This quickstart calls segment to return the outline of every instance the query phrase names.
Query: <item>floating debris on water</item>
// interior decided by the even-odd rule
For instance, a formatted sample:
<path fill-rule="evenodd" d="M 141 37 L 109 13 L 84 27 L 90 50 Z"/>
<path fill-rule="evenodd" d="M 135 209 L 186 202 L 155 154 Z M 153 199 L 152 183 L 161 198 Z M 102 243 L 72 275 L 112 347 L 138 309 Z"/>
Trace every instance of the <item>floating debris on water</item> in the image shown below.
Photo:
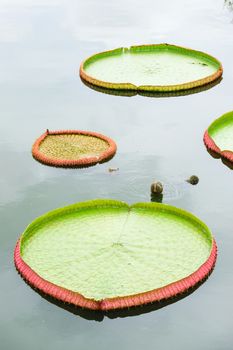
<path fill-rule="evenodd" d="M 111 167 L 107 169 L 109 170 L 107 171 L 112 172 L 119 171 L 119 168 L 118 167 L 116 168 Z"/>
<path fill-rule="evenodd" d="M 163 191 L 163 186 L 161 182 L 158 182 L 156 181 L 152 183 L 151 186 L 151 193 L 156 194 L 154 193 L 161 194 Z"/>
<path fill-rule="evenodd" d="M 193 185 L 197 185 L 199 181 L 199 179 L 196 175 L 192 175 L 191 177 L 190 175 L 190 178 L 186 180 L 187 182 Z"/>
<path fill-rule="evenodd" d="M 190 62 L 190 64 L 198 64 L 204 66 L 209 66 L 205 63 L 201 62 Z"/>

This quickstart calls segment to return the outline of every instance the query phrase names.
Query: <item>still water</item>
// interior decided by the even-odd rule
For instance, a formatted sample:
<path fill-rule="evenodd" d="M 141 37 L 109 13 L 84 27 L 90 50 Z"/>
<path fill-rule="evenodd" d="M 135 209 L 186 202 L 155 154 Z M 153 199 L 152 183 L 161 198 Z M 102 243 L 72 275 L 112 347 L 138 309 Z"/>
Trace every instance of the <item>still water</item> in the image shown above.
<path fill-rule="evenodd" d="M 222 0 L 176 0 L 172 1 L 144 0 L 120 0 L 116 1 L 102 0 L 0 0 L 0 64 L 1 114 L 0 145 L 1 169 L 0 184 L 1 188 L 0 203 L 1 226 L 0 245 L 0 347 L 4 350 L 25 349 L 106 349 L 170 349 L 229 350 L 233 348 L 232 318 L 233 308 L 233 279 L 232 275 L 233 257 L 232 206 L 233 200 L 232 171 L 219 160 L 215 160 L 207 153 L 202 140 L 203 132 L 215 118 L 232 109 L 233 56 L 233 15 L 230 2 L 225 6 Z M 36 217 L 49 210 L 82 200 L 97 198 L 115 198 L 131 203 L 150 200 L 150 183 L 156 179 L 165 184 L 164 202 L 189 210 L 207 223 L 216 237 L 219 253 L 216 268 L 207 282 L 186 298 L 158 310 L 136 316 L 112 319 L 105 317 L 102 321 L 88 320 L 64 310 L 43 299 L 22 281 L 16 273 L 13 262 L 13 250 L 17 239 L 27 225 Z M 77 73 L 80 62 L 93 53 L 121 46 L 165 42 L 204 51 L 217 57 L 223 63 L 224 75 L 221 83 L 209 90 L 188 96 L 155 98 L 139 96 L 128 97 L 107 95 L 90 89 L 81 82 Z M 114 139 L 118 145 L 117 155 L 108 163 L 85 169 L 70 170 L 51 168 L 37 163 L 30 154 L 32 142 L 47 129 L 78 129 L 91 130 L 105 134 Z M 184 180 L 192 174 L 199 175 L 200 181 L 197 186 L 188 185 Z M 119 171 L 108 173 L 108 167 L 119 167 Z"/>

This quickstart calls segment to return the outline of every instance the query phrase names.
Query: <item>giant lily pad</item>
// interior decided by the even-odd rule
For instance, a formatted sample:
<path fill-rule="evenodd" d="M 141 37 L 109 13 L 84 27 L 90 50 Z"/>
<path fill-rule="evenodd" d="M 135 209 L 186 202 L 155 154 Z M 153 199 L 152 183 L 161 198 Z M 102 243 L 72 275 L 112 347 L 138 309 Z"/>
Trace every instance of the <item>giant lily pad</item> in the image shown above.
<path fill-rule="evenodd" d="M 218 156 L 229 161 L 233 166 L 233 111 L 232 111 L 225 114 L 216 120 L 209 126 L 204 135 L 204 142 L 208 150 L 212 152 Z"/>
<path fill-rule="evenodd" d="M 36 140 L 33 146 L 32 151 L 33 157 L 42 163 L 53 166 L 62 167 L 85 167 L 106 161 L 113 157 L 116 151 L 116 143 L 108 137 L 94 132 L 87 131 L 73 130 L 51 131 L 47 131 Z"/>
<path fill-rule="evenodd" d="M 108 310 L 135 306 L 169 298 L 185 291 L 194 286 L 207 277 L 214 265 L 216 258 L 216 247 L 215 242 L 207 226 L 198 219 L 189 213 L 171 206 L 155 203 L 140 203 L 130 206 L 122 202 L 111 200 L 95 200 L 76 204 L 52 211 L 38 218 L 29 225 L 18 241 L 15 251 L 15 266 L 21 274 L 33 287 L 54 298 L 85 308 L 96 310 Z"/>
<path fill-rule="evenodd" d="M 121 48 L 96 54 L 88 58 L 81 64 L 80 71 L 80 75 L 83 80 L 93 85 L 109 89 L 120 90 L 169 92 L 196 88 L 210 83 L 222 76 L 222 67 L 220 62 L 213 57 L 205 53 L 173 45 L 163 44 L 158 45 L 152 45 L 132 46 L 129 48 Z"/>

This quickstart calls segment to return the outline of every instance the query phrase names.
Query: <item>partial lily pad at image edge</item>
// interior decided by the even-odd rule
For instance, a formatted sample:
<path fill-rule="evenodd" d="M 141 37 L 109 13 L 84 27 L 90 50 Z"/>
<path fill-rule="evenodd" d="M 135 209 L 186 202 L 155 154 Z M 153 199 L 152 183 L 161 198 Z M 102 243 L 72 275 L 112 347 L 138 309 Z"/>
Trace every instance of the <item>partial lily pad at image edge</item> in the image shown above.
<path fill-rule="evenodd" d="M 215 158 L 221 157 L 223 161 L 227 161 L 229 167 L 233 165 L 233 110 L 223 115 L 212 123 L 204 133 L 204 142 L 210 154 Z"/>
<path fill-rule="evenodd" d="M 190 213 L 171 206 L 157 203 L 138 203 L 130 206 L 123 202 L 112 200 L 94 200 L 75 204 L 59 209 L 54 210 L 34 220 L 26 229 L 18 241 L 15 250 L 14 260 L 17 269 L 22 276 L 32 287 L 49 296 L 63 302 L 86 309 L 104 311 L 131 307 L 168 299 L 186 292 L 197 285 L 209 275 L 213 268 L 216 260 L 217 250 L 215 241 L 206 225 Z"/>

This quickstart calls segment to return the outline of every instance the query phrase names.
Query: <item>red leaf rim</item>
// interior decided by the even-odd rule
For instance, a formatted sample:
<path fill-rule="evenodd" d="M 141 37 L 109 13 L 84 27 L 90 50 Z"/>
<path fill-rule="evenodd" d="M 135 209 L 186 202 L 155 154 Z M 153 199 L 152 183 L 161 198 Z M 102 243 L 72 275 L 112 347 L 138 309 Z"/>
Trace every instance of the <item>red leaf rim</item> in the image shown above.
<path fill-rule="evenodd" d="M 84 308 L 95 310 L 105 311 L 142 305 L 159 301 L 165 300 L 183 293 L 199 284 L 202 281 L 210 274 L 214 267 L 217 256 L 217 248 L 215 240 L 213 240 L 211 252 L 207 260 L 192 274 L 180 280 L 161 288 L 146 292 L 122 297 L 109 298 L 99 301 L 93 299 L 89 299 L 78 293 L 61 287 L 49 282 L 42 278 L 28 266 L 20 256 L 20 238 L 16 245 L 14 253 L 14 260 L 16 268 L 24 279 L 34 288 L 39 290 L 45 294 L 50 296 L 60 301 Z"/>
<path fill-rule="evenodd" d="M 220 156 L 221 158 L 225 159 L 230 162 L 233 163 L 233 152 L 229 150 L 225 150 L 221 151 L 219 147 L 216 144 L 209 134 L 207 129 L 204 134 L 203 140 L 205 145 L 207 148 L 209 150 Z"/>

